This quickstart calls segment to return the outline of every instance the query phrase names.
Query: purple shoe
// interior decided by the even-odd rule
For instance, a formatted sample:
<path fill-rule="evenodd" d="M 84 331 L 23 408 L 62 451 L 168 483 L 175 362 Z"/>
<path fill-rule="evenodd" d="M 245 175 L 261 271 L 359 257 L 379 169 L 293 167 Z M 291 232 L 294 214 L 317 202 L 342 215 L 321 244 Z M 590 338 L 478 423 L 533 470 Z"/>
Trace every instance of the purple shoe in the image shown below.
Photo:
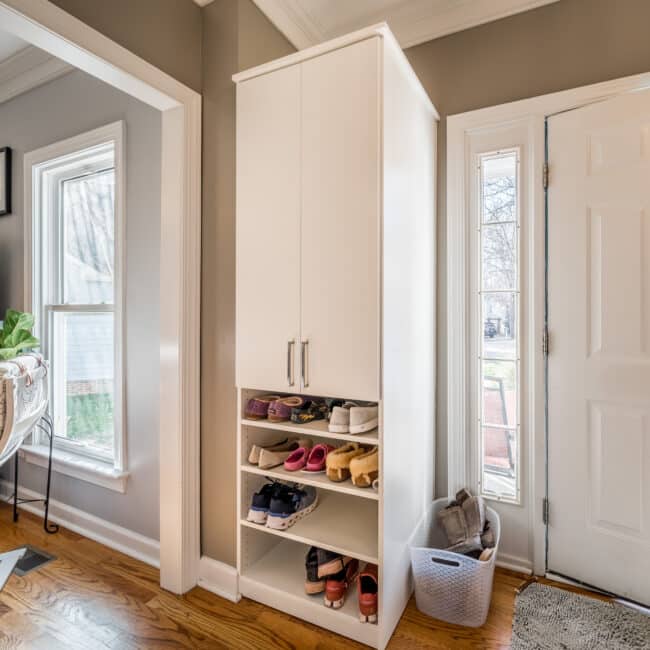
<path fill-rule="evenodd" d="M 289 421 L 292 413 L 292 409 L 297 408 L 301 408 L 306 404 L 306 400 L 304 398 L 297 396 L 292 396 L 290 397 L 278 398 L 269 405 L 268 412 L 268 419 L 272 422 L 278 422 Z"/>
<path fill-rule="evenodd" d="M 271 404 L 281 398 L 276 395 L 265 395 L 263 396 L 258 396 L 249 400 L 245 409 L 245 417 L 248 419 L 257 420 L 266 419 L 268 415 L 268 411 Z"/>

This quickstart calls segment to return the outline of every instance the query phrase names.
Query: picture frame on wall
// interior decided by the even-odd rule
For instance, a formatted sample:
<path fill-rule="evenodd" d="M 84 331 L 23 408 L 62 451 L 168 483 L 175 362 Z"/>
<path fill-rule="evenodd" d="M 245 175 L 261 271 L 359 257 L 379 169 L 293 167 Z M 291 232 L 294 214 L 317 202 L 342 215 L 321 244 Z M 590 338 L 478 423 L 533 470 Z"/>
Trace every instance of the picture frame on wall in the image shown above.
<path fill-rule="evenodd" d="M 0 216 L 11 214 L 11 149 L 8 147 L 2 147 L 0 150 Z"/>

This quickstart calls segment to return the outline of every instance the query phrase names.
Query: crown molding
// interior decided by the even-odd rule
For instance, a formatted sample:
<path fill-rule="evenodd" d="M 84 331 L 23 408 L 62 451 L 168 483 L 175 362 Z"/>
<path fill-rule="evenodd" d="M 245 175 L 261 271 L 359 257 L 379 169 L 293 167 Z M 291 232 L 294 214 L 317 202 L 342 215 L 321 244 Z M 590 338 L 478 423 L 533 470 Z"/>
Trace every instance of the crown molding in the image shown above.
<path fill-rule="evenodd" d="M 328 31 L 319 20 L 308 12 L 301 0 L 253 0 L 258 7 L 297 49 L 303 49 L 375 23 L 386 21 L 404 49 L 437 38 L 555 2 L 560 0 L 465 0 L 459 1 L 440 0 L 432 6 L 431 0 L 412 0 L 396 3 L 395 7 L 372 12 L 360 18 L 356 15 L 346 18 L 346 8 L 354 5 L 336 4 L 339 15 L 336 26 Z"/>
<path fill-rule="evenodd" d="M 75 68 L 66 63 L 33 46 L 29 46 L 0 63 L 0 104 L 41 85 L 59 77 L 69 72 Z"/>

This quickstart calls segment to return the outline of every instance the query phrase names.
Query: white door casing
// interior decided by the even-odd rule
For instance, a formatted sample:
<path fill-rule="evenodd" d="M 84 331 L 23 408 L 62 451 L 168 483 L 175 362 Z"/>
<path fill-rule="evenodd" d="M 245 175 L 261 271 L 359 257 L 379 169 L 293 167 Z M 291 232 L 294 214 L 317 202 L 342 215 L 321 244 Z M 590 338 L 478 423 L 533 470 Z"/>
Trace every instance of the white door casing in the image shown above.
<path fill-rule="evenodd" d="M 650 601 L 650 91 L 624 95 L 548 118 L 550 180 L 548 212 L 548 285 L 550 349 L 548 364 L 548 446 L 550 522 L 548 529 L 548 570 L 649 605 Z"/>
<path fill-rule="evenodd" d="M 284 386 L 286 391 L 299 391 L 298 361 L 300 314 L 300 191 L 300 130 L 295 127 L 300 121 L 300 66 L 291 66 L 237 84 L 237 384 L 252 389 L 267 390 Z"/>
<path fill-rule="evenodd" d="M 372 38 L 302 63 L 302 217 L 301 342 L 306 342 L 303 392 L 312 395 L 324 395 L 375 401 L 379 400 L 379 300 L 380 140 L 380 89 L 378 85 L 381 39 Z"/>

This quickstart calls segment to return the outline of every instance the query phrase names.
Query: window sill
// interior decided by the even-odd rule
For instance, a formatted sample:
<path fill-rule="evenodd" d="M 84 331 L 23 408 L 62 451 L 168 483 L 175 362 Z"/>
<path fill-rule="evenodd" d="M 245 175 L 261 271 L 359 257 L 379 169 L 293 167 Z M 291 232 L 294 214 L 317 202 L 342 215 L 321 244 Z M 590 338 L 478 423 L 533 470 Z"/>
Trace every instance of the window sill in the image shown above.
<path fill-rule="evenodd" d="M 121 493 L 126 493 L 126 486 L 129 474 L 124 471 L 117 470 L 110 464 L 57 449 L 53 450 L 52 471 L 65 475 Z M 49 448 L 44 445 L 24 445 L 19 452 L 19 456 L 27 462 L 42 467 L 47 468 L 49 452 Z"/>

